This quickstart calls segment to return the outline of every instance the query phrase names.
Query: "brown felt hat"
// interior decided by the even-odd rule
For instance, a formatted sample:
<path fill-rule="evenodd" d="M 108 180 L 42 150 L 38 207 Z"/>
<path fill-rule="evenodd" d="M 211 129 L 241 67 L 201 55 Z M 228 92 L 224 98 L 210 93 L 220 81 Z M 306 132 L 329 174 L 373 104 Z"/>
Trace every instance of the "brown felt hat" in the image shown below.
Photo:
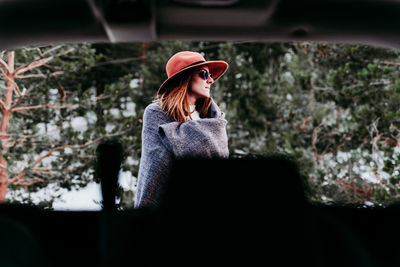
<path fill-rule="evenodd" d="M 167 88 L 169 84 L 180 77 L 194 68 L 201 66 L 208 66 L 210 72 L 213 76 L 214 82 L 225 73 L 228 68 L 228 63 L 224 61 L 206 61 L 204 57 L 200 53 L 196 52 L 188 51 L 183 51 L 175 54 L 169 59 L 166 65 L 166 71 L 168 78 L 163 83 L 160 87 L 158 91 L 158 95 L 162 94 Z"/>

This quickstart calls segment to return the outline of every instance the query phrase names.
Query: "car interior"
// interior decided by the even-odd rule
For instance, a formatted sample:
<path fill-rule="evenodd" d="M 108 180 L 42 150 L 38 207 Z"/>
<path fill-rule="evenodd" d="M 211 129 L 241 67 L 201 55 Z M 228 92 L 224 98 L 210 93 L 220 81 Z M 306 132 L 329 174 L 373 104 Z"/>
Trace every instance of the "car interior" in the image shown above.
<path fill-rule="evenodd" d="M 116 209 L 115 197 L 123 147 L 116 141 L 101 143 L 97 148 L 97 172 L 101 180 L 103 207 L 102 211 L 64 211 L 44 210 L 30 205 L 0 204 L 1 244 L 1 266 L 161 266 L 165 265 L 178 266 L 276 265 L 283 266 L 301 265 L 310 266 L 398 266 L 400 262 L 400 231 L 396 230 L 400 222 L 400 207 L 395 204 L 385 207 L 364 208 L 348 206 L 311 205 L 306 199 L 298 166 L 290 159 L 280 155 L 263 156 L 238 159 L 186 159 L 177 161 L 170 176 L 163 204 L 158 208 L 144 208 L 122 211 Z M 36 0 L 0 1 L 0 12 L 3 26 L 0 30 L 1 48 L 8 49 L 42 44 L 76 42 L 126 42 L 171 40 L 254 41 L 260 42 L 287 41 L 316 41 L 358 43 L 394 48 L 400 48 L 399 19 L 400 3 L 393 0 L 327 0 L 323 1 L 311 0 L 293 1 L 287 0 Z M 211 171 L 205 180 L 201 173 L 194 173 L 190 180 L 185 174 L 200 164 Z M 284 198 L 279 188 L 286 189 Z"/>

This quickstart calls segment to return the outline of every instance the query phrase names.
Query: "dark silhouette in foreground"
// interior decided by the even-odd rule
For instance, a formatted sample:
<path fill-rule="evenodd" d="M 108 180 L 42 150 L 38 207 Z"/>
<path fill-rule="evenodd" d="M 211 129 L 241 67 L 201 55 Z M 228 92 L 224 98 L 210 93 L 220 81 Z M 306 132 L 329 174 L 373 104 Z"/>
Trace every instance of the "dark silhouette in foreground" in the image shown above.
<path fill-rule="evenodd" d="M 103 209 L 107 211 L 116 210 L 115 200 L 116 202 L 116 195 L 118 184 L 119 172 L 121 168 L 123 153 L 123 149 L 121 143 L 115 140 L 108 140 L 99 144 L 96 150 L 96 176 L 100 179 L 101 183 L 101 188 L 103 200 Z"/>
<path fill-rule="evenodd" d="M 170 176 L 162 205 L 157 208 L 146 208 L 124 211 L 115 208 L 115 202 L 104 201 L 104 210 L 99 212 L 59 212 L 18 205 L 0 205 L 2 232 L 2 262 L 8 261 L 13 266 L 37 266 L 37 262 L 49 262 L 49 266 L 123 266 L 127 261 L 130 265 L 147 266 L 246 266 L 251 265 L 308 266 L 396 266 L 398 260 L 395 256 L 399 245 L 389 246 L 386 242 L 400 239 L 399 235 L 389 229 L 400 223 L 398 207 L 378 210 L 320 206 L 311 205 L 305 196 L 305 183 L 295 163 L 290 158 L 278 155 L 240 159 L 185 159 L 177 161 Z M 116 186 L 120 164 L 115 156 L 121 154 L 120 145 L 114 143 L 106 149 L 100 149 L 97 163 L 109 166 L 110 176 L 102 176 L 103 189 L 110 189 L 109 193 L 104 193 L 105 198 L 116 199 L 112 194 Z M 22 261 L 14 256 L 17 249 L 32 256 L 33 261 Z M 110 180 L 116 184 L 104 187 Z M 36 250 L 45 254 L 32 254 Z"/>
<path fill-rule="evenodd" d="M 291 266 L 301 264 L 309 266 L 370 266 L 369 255 L 358 239 L 344 222 L 321 211 L 315 212 L 307 201 L 304 193 L 306 189 L 296 163 L 289 158 L 281 155 L 272 155 L 240 159 L 186 159 L 177 161 L 169 180 L 163 204 L 155 212 L 157 218 L 149 231 L 147 247 L 142 248 L 148 266 L 170 265 L 175 266 L 194 266 L 240 264 L 244 266 L 262 263 L 266 264 L 277 262 L 279 266 Z"/>

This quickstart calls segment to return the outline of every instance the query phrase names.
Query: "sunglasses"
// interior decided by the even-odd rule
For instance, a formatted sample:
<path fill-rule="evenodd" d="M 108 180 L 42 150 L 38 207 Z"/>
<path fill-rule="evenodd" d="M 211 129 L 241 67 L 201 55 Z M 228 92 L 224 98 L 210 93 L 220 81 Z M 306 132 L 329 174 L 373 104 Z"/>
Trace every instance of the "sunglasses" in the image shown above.
<path fill-rule="evenodd" d="M 202 70 L 199 74 L 199 76 L 205 80 L 208 80 L 209 76 L 211 78 L 213 78 L 213 75 L 206 70 Z"/>

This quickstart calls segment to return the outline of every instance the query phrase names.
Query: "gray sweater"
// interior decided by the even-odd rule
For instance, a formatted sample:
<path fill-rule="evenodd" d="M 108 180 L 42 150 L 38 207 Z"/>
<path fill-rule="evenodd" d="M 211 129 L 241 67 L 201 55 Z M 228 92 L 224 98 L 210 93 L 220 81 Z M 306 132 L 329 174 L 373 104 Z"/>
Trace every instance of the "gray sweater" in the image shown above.
<path fill-rule="evenodd" d="M 207 118 L 182 122 L 177 122 L 167 116 L 166 112 L 161 108 L 160 104 L 156 102 L 149 105 L 145 109 L 143 118 L 142 141 L 142 150 L 138 178 L 137 191 L 135 197 L 135 207 L 157 207 L 163 196 L 166 184 L 166 180 L 171 170 L 171 166 L 174 160 L 187 157 L 224 158 L 229 157 L 228 144 L 225 115 L 213 101 L 208 113 Z"/>

